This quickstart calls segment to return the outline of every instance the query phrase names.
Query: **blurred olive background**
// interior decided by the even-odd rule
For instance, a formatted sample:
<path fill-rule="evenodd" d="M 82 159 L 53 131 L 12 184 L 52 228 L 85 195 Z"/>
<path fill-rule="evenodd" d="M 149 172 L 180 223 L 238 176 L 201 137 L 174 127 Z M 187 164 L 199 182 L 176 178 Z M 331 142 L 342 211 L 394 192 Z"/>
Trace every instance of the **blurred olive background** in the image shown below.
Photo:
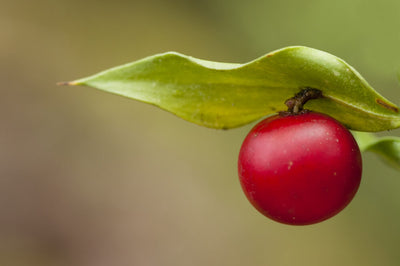
<path fill-rule="evenodd" d="M 137 265 L 400 265 L 400 173 L 386 166 L 374 154 L 364 154 L 364 175 L 358 194 L 350 205 L 336 217 L 317 225 L 301 227 L 286 226 L 271 221 L 261 215 L 247 202 L 238 182 L 236 167 L 237 156 L 242 141 L 252 125 L 228 131 L 220 131 L 199 127 L 149 105 L 84 87 L 57 87 L 55 82 L 72 80 L 157 53 L 173 50 L 200 58 L 218 61 L 244 63 L 276 49 L 291 45 L 304 45 L 327 51 L 344 59 L 358 70 L 377 90 L 396 104 L 400 104 L 400 90 L 396 75 L 400 66 L 400 2 L 395 0 L 366 2 L 361 0 L 313 1 L 248 1 L 208 0 L 200 1 L 166 0 L 129 1 L 59 0 L 0 0 L 0 265 L 72 265 L 76 266 Z M 389 134 L 400 136 L 400 130 L 393 130 Z"/>

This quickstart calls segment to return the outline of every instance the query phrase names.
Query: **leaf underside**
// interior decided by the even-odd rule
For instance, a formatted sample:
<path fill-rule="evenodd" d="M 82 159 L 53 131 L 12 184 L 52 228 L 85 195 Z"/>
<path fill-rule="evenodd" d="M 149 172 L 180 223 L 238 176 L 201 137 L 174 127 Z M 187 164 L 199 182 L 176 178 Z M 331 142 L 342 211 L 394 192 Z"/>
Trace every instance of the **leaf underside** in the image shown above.
<path fill-rule="evenodd" d="M 323 98 L 308 101 L 304 108 L 330 115 L 351 129 L 362 131 L 381 131 L 400 127 L 400 119 L 399 108 L 376 92 L 361 76 L 356 70 L 342 60 L 328 53 L 307 47 L 296 46 L 281 49 L 268 54 L 246 64 L 232 64 L 207 61 L 172 52 L 156 55 L 128 64 L 113 68 L 92 76 L 67 83 L 67 85 L 85 85 L 155 105 L 193 123 L 212 128 L 227 129 L 241 126 L 261 118 L 287 109 L 284 101 L 306 87 L 322 90 Z"/>
<path fill-rule="evenodd" d="M 352 132 L 356 139 L 359 145 L 361 151 L 368 151 L 376 153 L 379 156 L 387 163 L 396 169 L 400 170 L 400 137 L 378 137 L 373 134 L 364 132 Z"/>

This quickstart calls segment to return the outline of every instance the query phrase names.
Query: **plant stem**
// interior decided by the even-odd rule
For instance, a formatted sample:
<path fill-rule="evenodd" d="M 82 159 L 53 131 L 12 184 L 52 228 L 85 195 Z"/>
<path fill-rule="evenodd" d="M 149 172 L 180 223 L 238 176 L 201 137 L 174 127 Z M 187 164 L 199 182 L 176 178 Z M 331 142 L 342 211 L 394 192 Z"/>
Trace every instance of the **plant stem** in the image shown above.
<path fill-rule="evenodd" d="M 313 99 L 321 98 L 322 96 L 322 91 L 312 88 L 305 88 L 298 93 L 293 97 L 285 101 L 285 103 L 288 108 L 287 113 L 292 114 L 299 114 L 307 110 L 302 110 L 304 105 L 308 100 Z"/>

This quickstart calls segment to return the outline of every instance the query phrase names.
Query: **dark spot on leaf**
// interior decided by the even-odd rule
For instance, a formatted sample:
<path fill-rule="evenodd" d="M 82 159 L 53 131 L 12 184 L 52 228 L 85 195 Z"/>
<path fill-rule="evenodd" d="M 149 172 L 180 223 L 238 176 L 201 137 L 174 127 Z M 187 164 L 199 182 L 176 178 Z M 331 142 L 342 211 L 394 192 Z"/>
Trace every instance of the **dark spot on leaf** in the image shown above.
<path fill-rule="evenodd" d="M 398 108 L 387 103 L 379 99 L 376 99 L 376 102 L 380 105 L 389 110 L 393 111 L 397 113 L 399 112 L 399 109 Z"/>

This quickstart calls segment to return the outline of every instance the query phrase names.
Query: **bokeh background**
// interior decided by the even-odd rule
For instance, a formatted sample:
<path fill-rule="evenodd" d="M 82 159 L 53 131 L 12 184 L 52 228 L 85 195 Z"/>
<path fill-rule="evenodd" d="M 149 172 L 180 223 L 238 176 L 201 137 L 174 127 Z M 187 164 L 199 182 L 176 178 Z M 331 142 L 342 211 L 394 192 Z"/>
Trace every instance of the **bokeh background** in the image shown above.
<path fill-rule="evenodd" d="M 86 266 L 179 265 L 394 265 L 400 265 L 400 173 L 386 166 L 374 154 L 364 154 L 364 173 L 362 183 L 356 198 L 342 213 L 327 221 L 313 226 L 295 227 L 278 224 L 262 216 L 248 203 L 240 187 L 236 170 L 237 155 L 242 141 L 252 125 L 228 131 L 220 131 L 199 127 L 149 105 L 84 87 L 57 87 L 55 82 L 72 80 L 157 53 L 173 50 L 200 58 L 218 61 L 244 63 L 276 49 L 291 45 L 304 45 L 327 51 L 344 59 L 362 73 L 372 86 L 396 104 L 400 104 L 400 89 L 397 76 L 400 66 L 400 0 L 368 1 L 355 0 L 317 1 L 272 0 L 254 1 L 203 0 L 195 1 L 172 0 L 123 1 L 65 0 L 0 0 L 0 265 Z M 400 136 L 400 130 L 393 130 L 389 134 Z"/>

